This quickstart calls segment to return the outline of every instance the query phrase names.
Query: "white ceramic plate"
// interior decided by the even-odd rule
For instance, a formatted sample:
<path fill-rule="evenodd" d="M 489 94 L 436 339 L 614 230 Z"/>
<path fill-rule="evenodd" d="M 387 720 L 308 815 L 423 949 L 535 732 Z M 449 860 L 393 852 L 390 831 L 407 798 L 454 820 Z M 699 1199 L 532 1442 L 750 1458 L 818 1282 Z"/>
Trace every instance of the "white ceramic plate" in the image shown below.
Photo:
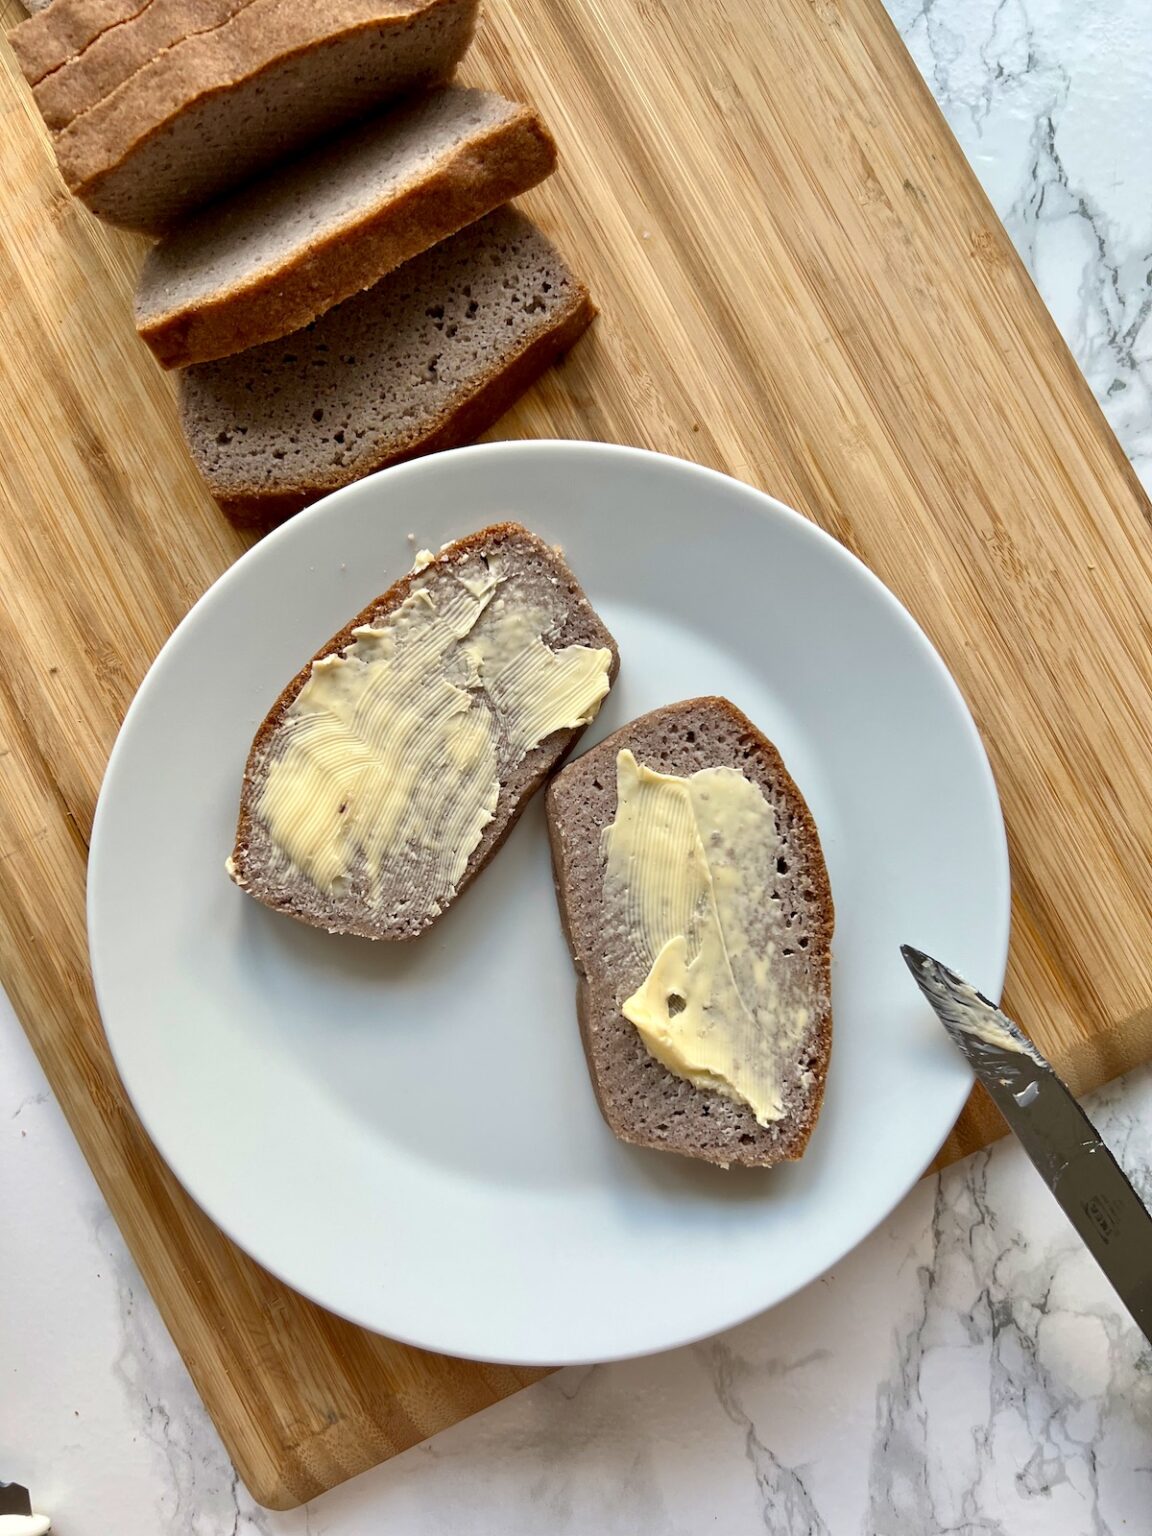
<path fill-rule="evenodd" d="M 934 1154 L 968 1093 L 970 1074 L 921 1002 L 897 950 L 903 940 L 937 953 L 994 995 L 1004 975 L 1010 884 L 998 799 L 981 743 L 956 687 L 908 613 L 858 561 L 809 522 L 747 486 L 681 461 L 598 444 L 493 444 L 416 461 L 345 489 L 269 536 L 213 586 L 172 636 L 133 702 L 109 765 L 93 832 L 89 884 L 90 949 L 100 1006 L 119 1070 L 149 1133 L 191 1195 L 248 1253 L 310 1298 L 370 1328 L 449 1354 L 520 1363 L 598 1361 L 678 1345 L 764 1310 L 827 1269 L 887 1215 Z M 559 544 L 620 645 L 622 673 L 585 744 L 646 710 L 697 693 L 724 692 L 776 741 L 819 823 L 837 909 L 832 1064 L 823 1114 L 802 1164 L 765 1172 L 729 1172 L 618 1144 L 601 1121 L 587 1077 L 574 1012 L 574 974 L 557 919 L 540 798 L 479 882 L 425 939 L 396 947 L 325 935 L 263 909 L 225 878 L 242 770 L 253 733 L 281 687 L 315 649 L 411 564 L 410 533 L 430 547 L 510 515 Z"/>

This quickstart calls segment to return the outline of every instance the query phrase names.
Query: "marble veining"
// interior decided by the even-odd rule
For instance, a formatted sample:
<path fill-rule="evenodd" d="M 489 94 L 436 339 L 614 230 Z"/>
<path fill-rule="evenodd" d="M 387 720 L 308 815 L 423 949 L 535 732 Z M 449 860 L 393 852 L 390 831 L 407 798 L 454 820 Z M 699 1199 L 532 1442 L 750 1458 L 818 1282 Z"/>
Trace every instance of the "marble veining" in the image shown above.
<path fill-rule="evenodd" d="M 1152 93 L 1152 23 L 1145 0 L 891 0 L 888 9 L 1021 255 L 1146 488 L 1152 483 L 1152 158 L 1140 148 Z"/>
<path fill-rule="evenodd" d="M 713 1341 L 647 1360 L 565 1372 L 288 1515 L 258 1510 L 239 1483 L 9 1009 L 0 1009 L 0 1476 L 27 1481 L 63 1536 L 294 1536 L 699 1536 L 938 1536 L 1152 1536 L 1152 1348 L 1138 1335 L 1017 1146 L 1008 1141 L 920 1185 L 866 1244 L 784 1306 Z M 1152 157 L 1146 149 L 1152 102 L 1152 17 L 1147 0 L 888 0 L 891 13 L 1139 474 L 1152 486 Z M 1152 1067 L 1093 1095 L 1087 1109 L 1147 1200 L 1152 1200 Z"/>
<path fill-rule="evenodd" d="M 1002 1185 L 1009 1169 L 1024 1187 L 1035 1182 L 1016 1147 L 978 1155 L 936 1183 L 927 1265 L 919 1265 L 917 1294 L 879 1392 L 869 1487 L 869 1516 L 874 1530 L 895 1536 L 939 1529 L 1014 1533 L 1067 1530 L 1100 1533 L 1152 1527 L 1152 1350 L 1119 1307 L 1076 1236 L 1064 1221 L 1045 1220 L 1041 1237 L 1016 1220 Z M 1110 1130 L 1131 1125 L 1127 1116 L 1107 1115 Z M 1109 1447 L 1107 1471 L 1100 1456 Z"/>

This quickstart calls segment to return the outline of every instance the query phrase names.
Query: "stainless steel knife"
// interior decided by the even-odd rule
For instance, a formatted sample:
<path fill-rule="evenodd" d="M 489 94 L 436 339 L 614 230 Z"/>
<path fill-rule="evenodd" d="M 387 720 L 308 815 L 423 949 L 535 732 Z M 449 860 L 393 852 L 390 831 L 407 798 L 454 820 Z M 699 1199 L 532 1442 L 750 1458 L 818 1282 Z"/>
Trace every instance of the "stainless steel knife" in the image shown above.
<path fill-rule="evenodd" d="M 943 964 L 906 944 L 901 952 L 923 993 L 955 1043 L 959 1046 L 1067 1216 L 1145 1336 L 1152 1340 L 1152 1216 L 1070 1092 L 1029 1039 L 999 1008 Z"/>

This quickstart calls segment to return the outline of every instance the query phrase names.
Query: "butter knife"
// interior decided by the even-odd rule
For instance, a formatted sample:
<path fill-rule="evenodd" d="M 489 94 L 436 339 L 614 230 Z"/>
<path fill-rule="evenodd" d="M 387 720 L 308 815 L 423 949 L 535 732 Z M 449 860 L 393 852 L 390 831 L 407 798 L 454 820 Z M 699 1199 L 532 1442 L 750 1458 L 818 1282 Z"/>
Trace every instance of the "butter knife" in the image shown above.
<path fill-rule="evenodd" d="M 956 1045 L 960 1048 L 1082 1240 L 1145 1336 L 1152 1341 L 1152 1217 L 1100 1136 L 1060 1078 L 1019 1027 L 985 997 L 943 964 L 906 944 L 900 948 L 916 982 Z"/>

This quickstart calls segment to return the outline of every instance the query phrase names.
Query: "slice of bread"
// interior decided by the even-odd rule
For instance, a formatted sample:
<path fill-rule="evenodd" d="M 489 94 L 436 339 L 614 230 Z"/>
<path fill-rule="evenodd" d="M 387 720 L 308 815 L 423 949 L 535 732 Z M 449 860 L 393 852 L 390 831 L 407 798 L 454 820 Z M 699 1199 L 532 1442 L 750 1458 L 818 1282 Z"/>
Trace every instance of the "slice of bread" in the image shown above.
<path fill-rule="evenodd" d="M 30 16 L 9 31 L 8 38 L 26 80 L 33 85 L 83 51 L 108 29 L 126 22 L 143 10 L 150 0 L 49 0 L 24 0 Z"/>
<path fill-rule="evenodd" d="M 297 333 L 229 358 L 193 367 L 180 374 L 182 422 L 192 455 L 218 502 L 237 519 L 264 524 L 282 519 L 320 496 L 389 464 L 475 439 L 583 332 L 595 313 L 587 292 L 545 237 L 512 207 L 503 207 L 431 249 Z"/>
<path fill-rule="evenodd" d="M 619 1138 L 635 1145 L 676 1152 L 722 1165 L 766 1166 L 801 1157 L 820 1110 L 831 1043 L 830 960 L 834 908 L 817 831 L 808 808 L 774 747 L 737 708 L 724 698 L 703 697 L 661 708 L 628 724 L 575 760 L 554 779 L 547 793 L 547 815 L 560 913 L 578 976 L 577 1010 L 593 1086 L 605 1121 Z M 627 748 L 642 766 L 681 777 L 719 766 L 735 769 L 761 791 L 775 816 L 779 844 L 775 880 L 761 893 L 752 894 L 751 912 L 765 916 L 754 937 L 771 958 L 771 974 L 782 998 L 807 1011 L 807 1026 L 780 1066 L 783 1117 L 761 1125 L 749 1105 L 677 1076 L 653 1056 L 621 1008 L 647 979 L 653 957 L 643 953 L 635 932 L 606 894 L 603 834 L 617 815 L 617 756 Z"/>
<path fill-rule="evenodd" d="M 338 138 L 178 227 L 148 253 L 136 292 L 137 330 L 165 367 L 183 366 L 227 356 L 297 330 L 401 265 L 545 178 L 556 168 L 555 144 L 535 111 L 488 92 L 447 86 Z"/>
<path fill-rule="evenodd" d="M 377 939 L 406 940 L 421 935 L 481 871 L 505 839 L 529 799 L 578 738 L 619 669 L 617 647 L 558 552 L 517 524 L 504 522 L 455 542 L 392 586 L 329 641 L 284 689 L 256 734 L 245 771 L 236 838 L 228 872 L 239 886 L 264 904 L 319 928 Z M 329 818 L 319 825 L 323 836 L 341 835 L 353 825 L 347 846 L 358 850 L 346 864 L 342 845 L 338 889 L 322 885 L 294 863 L 269 830 L 268 778 L 291 750 L 301 715 L 291 709 L 319 661 L 348 653 L 361 626 L 392 626 L 393 650 L 372 664 L 404 672 L 404 647 L 415 643 L 403 627 L 414 600 L 445 616 L 462 601 L 483 607 L 452 628 L 459 640 L 429 683 L 407 691 L 407 714 L 375 704 L 371 718 L 385 721 L 383 739 L 368 742 L 377 762 L 386 754 L 391 782 L 409 760 L 401 737 L 429 757 L 414 780 L 422 797 L 409 807 L 406 837 L 390 833 L 382 856 L 359 841 L 361 827 L 380 827 L 380 814 L 368 815 L 372 787 L 346 772 L 347 753 L 326 743 L 313 760 L 322 764 L 323 780 L 307 801 L 310 812 Z M 566 723 L 529 746 L 517 748 L 498 682 L 509 653 L 497 627 L 510 620 L 541 639 L 553 654 L 575 646 L 597 655 L 600 693 L 587 707 L 581 723 Z M 446 880 L 439 866 L 430 880 L 426 867 L 434 829 L 449 818 L 442 802 L 467 773 L 462 756 L 441 746 L 428 722 L 443 715 L 435 690 L 448 678 L 458 687 L 469 724 L 480 727 L 493 745 L 479 776 L 492 784 L 491 818 L 452 845 L 463 864 L 459 874 Z M 462 653 L 472 645 L 492 647 L 492 676 Z M 483 595 L 493 576 L 499 581 L 490 599 Z"/>
<path fill-rule="evenodd" d="M 57 160 L 67 185 L 96 214 L 114 224 L 156 233 L 300 149 L 359 119 L 399 95 L 449 79 L 474 31 L 478 0 L 332 0 L 320 7 L 311 0 L 253 0 L 224 24 L 167 49 L 63 129 L 56 139 Z"/>
<path fill-rule="evenodd" d="M 34 95 L 45 124 L 55 132 L 89 109 L 168 48 L 192 36 L 222 25 L 252 0 L 150 0 L 143 10 L 130 20 L 109 29 L 34 86 Z"/>

